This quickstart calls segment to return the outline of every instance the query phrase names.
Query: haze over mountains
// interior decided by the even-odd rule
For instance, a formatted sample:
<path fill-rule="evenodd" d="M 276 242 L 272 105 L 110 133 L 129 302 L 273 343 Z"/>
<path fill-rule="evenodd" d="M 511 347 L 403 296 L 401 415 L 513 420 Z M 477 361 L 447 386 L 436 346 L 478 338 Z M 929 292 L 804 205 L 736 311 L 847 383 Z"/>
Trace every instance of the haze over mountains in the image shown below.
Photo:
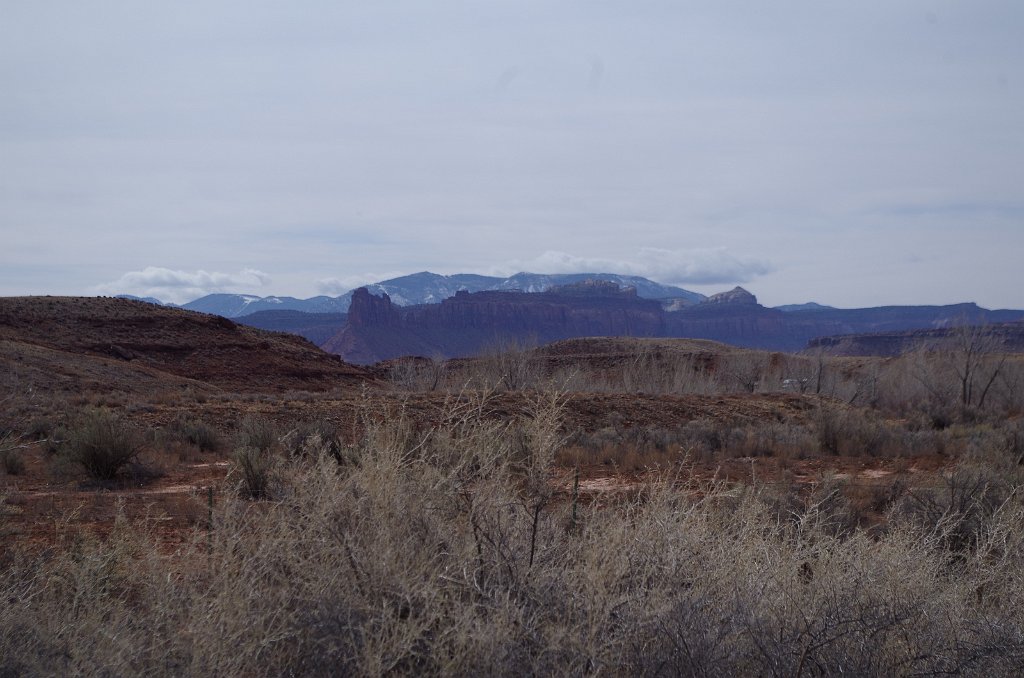
<path fill-rule="evenodd" d="M 635 290 L 599 280 L 554 287 L 540 293 L 518 293 L 501 291 L 461 292 L 441 303 L 400 307 L 385 295 L 375 296 L 365 288 L 355 291 L 346 321 L 336 335 L 320 346 L 352 362 L 363 364 L 409 355 L 455 357 L 473 355 L 504 343 L 539 344 L 576 337 L 617 336 L 708 339 L 737 346 L 782 351 L 801 351 L 812 338 L 833 335 L 946 327 L 964 323 L 994 323 L 1024 320 L 1024 311 L 991 311 L 970 303 L 941 306 L 899 306 L 864 309 L 836 309 L 810 305 L 789 312 L 761 306 L 754 295 L 740 287 L 707 298 L 703 302 L 679 307 L 639 296 Z"/>
<path fill-rule="evenodd" d="M 634 287 L 641 298 L 676 300 L 680 304 L 697 303 L 705 299 L 704 295 L 674 286 L 661 284 L 643 277 L 610 273 L 541 274 L 521 272 L 507 278 L 470 274 L 441 275 L 429 272 L 422 272 L 366 285 L 370 292 L 379 296 L 386 293 L 393 303 L 400 306 L 439 303 L 461 291 L 472 292 L 495 290 L 531 292 L 542 292 L 553 286 L 571 284 L 587 280 L 601 280 L 615 283 L 620 287 Z M 184 304 L 181 308 L 235 318 L 263 311 L 289 310 L 323 314 L 344 313 L 348 311 L 354 289 L 336 297 L 322 295 L 306 299 L 284 296 L 260 296 L 241 294 L 210 294 Z M 152 303 L 165 303 L 154 298 L 142 298 Z"/>
<path fill-rule="evenodd" d="M 830 336 L 939 329 L 965 323 L 1004 323 L 1024 320 L 1024 311 L 983 309 L 972 302 L 939 306 L 892 306 L 857 309 L 841 309 L 813 302 L 766 308 L 748 291 L 739 287 L 709 297 L 674 286 L 660 284 L 641 277 L 609 273 L 547 274 L 520 273 L 506 278 L 468 274 L 443 275 L 423 272 L 370 284 L 337 297 L 319 296 L 308 299 L 237 294 L 210 294 L 183 305 L 183 309 L 223 316 L 253 327 L 296 334 L 349 361 L 364 364 L 410 355 L 456 357 L 473 355 L 499 342 L 542 343 L 585 336 L 666 337 L 708 339 L 738 346 L 783 351 L 803 351 L 812 340 Z M 878 342 L 842 342 L 843 351 L 866 350 L 858 347 L 882 345 Z"/>

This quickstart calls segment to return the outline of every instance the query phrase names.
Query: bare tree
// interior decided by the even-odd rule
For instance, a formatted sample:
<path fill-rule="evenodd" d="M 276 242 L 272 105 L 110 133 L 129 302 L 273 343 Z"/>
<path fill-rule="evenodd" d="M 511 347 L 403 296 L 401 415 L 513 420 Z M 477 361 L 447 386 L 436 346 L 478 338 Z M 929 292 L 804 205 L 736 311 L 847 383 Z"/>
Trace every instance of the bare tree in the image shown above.
<path fill-rule="evenodd" d="M 535 385 L 543 379 L 543 367 L 535 352 L 537 344 L 535 339 L 522 340 L 515 338 L 504 338 L 496 340 L 484 349 L 479 359 L 475 361 L 479 369 L 478 377 L 484 382 L 480 385 L 490 388 L 501 388 L 512 391 L 521 390 Z"/>
<path fill-rule="evenodd" d="M 442 387 L 448 368 L 447 360 L 439 353 L 429 358 L 404 358 L 394 362 L 389 372 L 389 376 L 392 382 L 405 389 L 416 391 L 435 391 Z"/>
<path fill-rule="evenodd" d="M 1006 361 L 1006 352 L 1000 353 L 1001 343 L 990 327 L 964 324 L 955 329 L 953 336 L 954 343 L 949 352 L 950 364 L 957 378 L 960 395 L 960 406 L 962 412 L 973 406 L 983 408 L 989 392 L 999 375 Z"/>
<path fill-rule="evenodd" d="M 959 409 L 962 417 L 972 408 L 984 409 L 992 388 L 997 382 L 1006 365 L 1007 355 L 1002 349 L 1001 341 L 990 325 L 970 325 L 966 321 L 952 330 L 949 336 L 929 343 L 922 343 L 905 357 L 912 362 L 911 372 L 919 384 L 925 388 L 931 401 L 940 406 Z"/>
<path fill-rule="evenodd" d="M 722 356 L 724 364 L 724 370 L 729 379 L 739 390 L 751 393 L 755 392 L 767 371 L 768 365 L 765 355 L 752 351 Z"/>
<path fill-rule="evenodd" d="M 633 393 L 652 392 L 661 392 L 663 389 L 659 383 L 663 376 L 663 366 L 658 365 L 657 356 L 648 343 L 644 342 L 639 342 L 630 348 L 628 360 L 623 364 L 621 372 L 622 386 L 625 391 Z"/>

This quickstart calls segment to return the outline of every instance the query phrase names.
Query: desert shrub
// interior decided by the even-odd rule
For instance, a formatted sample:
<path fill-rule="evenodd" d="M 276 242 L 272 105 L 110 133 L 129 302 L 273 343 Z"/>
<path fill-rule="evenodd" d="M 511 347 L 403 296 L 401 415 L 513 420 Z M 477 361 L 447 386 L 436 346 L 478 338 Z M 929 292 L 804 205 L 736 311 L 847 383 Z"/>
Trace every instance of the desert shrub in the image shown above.
<path fill-rule="evenodd" d="M 28 433 L 21 434 L 13 427 L 0 426 L 0 466 L 8 475 L 19 475 L 25 471 L 25 463 L 21 451 L 34 436 Z"/>
<path fill-rule="evenodd" d="M 928 402 L 923 408 L 924 413 L 934 430 L 945 430 L 954 424 L 956 420 L 956 415 L 952 407 L 948 405 L 939 403 Z"/>
<path fill-rule="evenodd" d="M 1008 459 L 1018 466 L 1024 463 L 1024 420 L 1017 420 L 1008 424 L 1002 431 L 1003 438 L 1001 447 Z"/>
<path fill-rule="evenodd" d="M 53 455 L 58 453 L 63 445 L 67 442 L 70 436 L 70 432 L 66 425 L 57 425 L 51 432 L 44 445 L 44 449 L 48 454 Z"/>
<path fill-rule="evenodd" d="M 272 486 L 275 480 L 275 457 L 269 449 L 263 449 L 252 447 L 239 447 L 233 455 L 234 469 L 237 473 L 237 486 L 239 494 L 243 497 L 249 499 L 265 499 L 270 497 L 272 493 Z"/>
<path fill-rule="evenodd" d="M 54 428 L 54 424 L 49 418 L 41 417 L 32 420 L 26 430 L 26 436 L 40 440 L 48 437 Z"/>
<path fill-rule="evenodd" d="M 115 478 L 122 469 L 135 460 L 141 449 L 141 440 L 138 434 L 114 414 L 101 410 L 93 410 L 78 417 L 69 432 L 66 443 L 61 446 L 61 451 L 67 459 L 81 466 L 91 478 L 101 480 L 110 480 Z"/>
<path fill-rule="evenodd" d="M 172 423 L 170 428 L 174 433 L 186 442 L 196 447 L 202 451 L 216 451 L 220 449 L 223 443 L 219 434 L 212 426 L 200 420 L 186 417 L 180 417 Z"/>
<path fill-rule="evenodd" d="M 858 524 L 861 516 L 855 506 L 851 503 L 847 494 L 848 489 L 846 480 L 832 475 L 827 475 L 816 484 L 807 501 L 807 507 L 804 514 L 817 522 L 817 528 L 828 534 L 839 536 L 848 535 Z"/>
<path fill-rule="evenodd" d="M 61 547 L 15 558 L 0 573 L 0 675 L 334 675 L 1017 675 L 1024 660 L 1024 613 L 1017 603 L 1024 595 L 1024 509 L 1010 482 L 996 488 L 1000 474 L 990 473 L 979 486 L 966 475 L 955 495 L 982 499 L 951 502 L 943 489 L 934 498 L 944 509 L 937 519 L 897 513 L 889 529 L 869 534 L 858 527 L 841 478 L 825 478 L 807 493 L 788 480 L 759 486 L 700 483 L 666 475 L 633 494 L 573 504 L 558 503 L 547 466 L 561 443 L 557 400 L 536 399 L 513 441 L 508 424 L 479 417 L 474 403 L 451 403 L 440 427 L 424 437 L 396 415 L 367 426 L 356 463 L 340 465 L 325 455 L 293 458 L 278 470 L 279 500 L 259 507 L 229 495 L 215 505 L 209 533 L 172 556 L 163 555 L 142 528 L 119 521 L 110 540 L 74 539 Z M 967 512 L 974 537 L 960 545 L 944 540 L 952 517 Z"/>
<path fill-rule="evenodd" d="M 270 420 L 254 417 L 247 417 L 240 422 L 236 436 L 237 442 L 232 457 L 233 467 L 229 476 L 236 478 L 237 494 L 246 499 L 268 499 L 272 494 L 272 488 L 276 481 L 276 469 L 278 462 L 276 455 L 281 443 L 276 428 Z"/>
<path fill-rule="evenodd" d="M 439 674 L 450 675 L 702 674 L 707 675 L 857 675 L 968 674 L 1013 675 L 1024 658 L 1024 620 L 1013 604 L 1022 590 L 1015 569 L 1024 554 L 1019 540 L 1005 540 L 1001 556 L 966 553 L 963 563 L 953 568 L 944 550 L 923 532 L 899 527 L 877 538 L 846 529 L 838 539 L 827 510 L 793 498 L 794 517 L 776 521 L 771 488 L 679 487 L 656 481 L 641 496 L 609 506 L 581 505 L 575 529 L 566 529 L 568 506 L 535 515 L 520 483 L 504 470 L 500 430 L 468 428 L 447 438 L 444 461 L 400 459 L 381 449 L 367 449 L 367 463 L 342 468 L 328 459 L 293 467 L 282 502 L 257 512 L 228 497 L 214 510 L 213 539 L 185 556 L 203 564 L 203 576 L 167 576 L 174 566 L 129 525 L 120 524 L 106 543 L 84 539 L 0 570 L 0 672 L 29 674 L 146 672 L 215 675 Z"/>
<path fill-rule="evenodd" d="M 236 437 L 237 447 L 264 451 L 268 451 L 277 447 L 278 441 L 276 428 L 270 420 L 253 416 L 249 416 L 242 419 L 238 426 Z"/>
<path fill-rule="evenodd" d="M 19 449 L 11 446 L 5 447 L 4 440 L 0 439 L 0 467 L 9 475 L 20 475 L 25 472 L 26 467 L 24 459 Z"/>
<path fill-rule="evenodd" d="M 592 432 L 576 431 L 567 440 L 567 445 L 573 448 L 573 457 L 582 460 L 599 461 L 622 468 L 668 467 L 688 459 L 708 461 L 723 458 L 773 456 L 804 458 L 815 453 L 814 429 L 796 423 L 724 421 L 709 419 L 694 419 L 676 428 L 607 426 Z"/>
<path fill-rule="evenodd" d="M 954 552 L 974 551 L 985 538 L 995 516 L 1009 507 L 1008 503 L 1015 498 L 1017 507 L 1022 503 L 1017 495 L 1021 486 L 1021 477 L 1013 478 L 992 468 L 969 465 L 961 465 L 942 478 L 942 484 L 935 488 L 921 488 L 907 491 L 894 510 L 896 520 L 906 521 L 930 534 L 945 548 Z"/>
<path fill-rule="evenodd" d="M 816 418 L 817 433 L 820 446 L 823 451 L 836 455 L 840 454 L 840 448 L 843 438 L 843 415 L 834 407 L 825 405 L 819 408 Z"/>
<path fill-rule="evenodd" d="M 343 460 L 343 450 L 344 446 L 336 426 L 328 420 L 321 420 L 299 422 L 281 439 L 289 455 L 296 456 L 315 457 L 322 454 L 326 455 L 340 462 Z"/>
<path fill-rule="evenodd" d="M 728 446 L 731 428 L 711 420 L 694 420 L 687 423 L 681 431 L 684 445 L 705 452 L 712 454 L 720 452 Z"/>
<path fill-rule="evenodd" d="M 433 358 L 414 357 L 402 358 L 392 362 L 387 370 L 388 379 L 397 386 L 406 390 L 419 391 L 435 391 L 443 386 L 449 368 L 448 363 L 442 356 L 436 354 Z"/>
<path fill-rule="evenodd" d="M 523 341 L 514 338 L 496 339 L 483 349 L 478 357 L 473 361 L 469 380 L 473 387 L 514 391 L 536 387 L 544 381 L 545 375 L 544 366 L 536 351 L 536 341 L 531 339 Z"/>
<path fill-rule="evenodd" d="M 866 455 L 875 456 L 899 454 L 905 450 L 895 430 L 871 412 L 858 408 L 852 408 L 832 403 L 821 402 L 814 416 L 817 437 L 821 450 L 830 454 L 855 456 Z"/>
<path fill-rule="evenodd" d="M 232 473 L 237 475 L 237 487 L 239 495 L 248 499 L 264 499 L 272 496 L 274 486 L 277 482 L 277 468 L 279 461 L 277 454 L 281 441 L 278 437 L 276 428 L 273 423 L 267 419 L 250 416 L 243 419 L 239 424 L 236 435 L 236 447 L 233 456 L 234 467 Z"/>

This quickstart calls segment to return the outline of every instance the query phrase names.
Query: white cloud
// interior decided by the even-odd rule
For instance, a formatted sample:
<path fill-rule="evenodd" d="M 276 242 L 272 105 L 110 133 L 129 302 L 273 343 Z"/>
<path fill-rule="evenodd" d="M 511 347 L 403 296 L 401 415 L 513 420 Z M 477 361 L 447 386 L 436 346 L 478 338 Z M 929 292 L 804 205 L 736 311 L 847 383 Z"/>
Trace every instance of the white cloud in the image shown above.
<path fill-rule="evenodd" d="M 366 273 L 320 279 L 316 281 L 316 288 L 319 293 L 332 296 L 339 296 L 349 291 L 365 285 L 408 275 L 410 271 L 392 271 L 383 273 Z"/>
<path fill-rule="evenodd" d="M 95 288 L 97 294 L 129 294 L 145 297 L 154 297 L 166 302 L 184 303 L 211 293 L 246 293 L 265 286 L 270 282 L 270 277 L 261 271 L 247 268 L 237 273 L 210 272 L 199 270 L 190 272 L 150 266 L 140 271 L 134 271 L 124 274 L 118 280 L 100 285 Z"/>
<path fill-rule="evenodd" d="M 546 251 L 534 259 L 513 261 L 500 268 L 500 274 L 505 275 L 520 271 L 543 273 L 560 273 L 603 272 L 642 276 L 660 282 L 670 284 L 723 284 L 744 283 L 774 270 L 771 263 L 763 260 L 733 255 L 724 248 L 673 250 L 654 248 L 640 248 L 634 257 L 621 259 L 593 257 L 582 257 L 558 251 Z"/>
<path fill-rule="evenodd" d="M 340 278 L 335 277 L 317 280 L 316 285 L 317 291 L 321 294 L 332 296 L 339 296 L 350 290 L 369 283 L 373 282 L 367 275 L 359 275 L 355 276 L 347 276 Z"/>

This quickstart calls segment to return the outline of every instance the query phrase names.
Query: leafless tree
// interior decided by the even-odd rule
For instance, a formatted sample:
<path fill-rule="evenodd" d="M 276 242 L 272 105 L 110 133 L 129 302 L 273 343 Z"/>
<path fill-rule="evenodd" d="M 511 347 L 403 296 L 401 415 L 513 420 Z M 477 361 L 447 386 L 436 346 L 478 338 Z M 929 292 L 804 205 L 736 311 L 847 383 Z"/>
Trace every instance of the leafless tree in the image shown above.
<path fill-rule="evenodd" d="M 416 391 L 436 391 L 442 387 L 448 370 L 448 362 L 441 354 L 435 354 L 430 358 L 412 358 L 400 359 L 393 364 L 389 372 L 389 377 L 394 384 L 406 389 Z"/>
<path fill-rule="evenodd" d="M 498 339 L 485 349 L 479 362 L 483 372 L 482 376 L 486 386 L 505 389 L 511 391 L 522 390 L 538 383 L 543 375 L 542 366 L 535 353 L 537 343 L 535 339 L 520 340 L 513 338 Z"/>
<path fill-rule="evenodd" d="M 732 383 L 740 390 L 751 393 L 756 391 L 767 370 L 767 360 L 763 354 L 751 351 L 733 355 L 723 356 L 724 366 L 724 372 Z"/>
<path fill-rule="evenodd" d="M 958 408 L 962 417 L 972 408 L 983 409 L 994 386 L 1000 378 L 1006 364 L 1007 354 L 1003 351 L 1000 339 L 989 325 L 971 325 L 965 321 L 954 329 L 948 338 L 921 344 L 905 357 L 912 362 L 911 372 L 919 384 L 924 387 L 930 400 L 940 405 Z"/>
<path fill-rule="evenodd" d="M 949 353 L 950 364 L 955 372 L 959 386 L 961 411 L 976 405 L 980 409 L 984 407 L 987 396 L 1005 364 L 1006 352 L 1000 353 L 1001 343 L 990 327 L 964 324 L 958 327 L 953 335 L 954 343 Z"/>

